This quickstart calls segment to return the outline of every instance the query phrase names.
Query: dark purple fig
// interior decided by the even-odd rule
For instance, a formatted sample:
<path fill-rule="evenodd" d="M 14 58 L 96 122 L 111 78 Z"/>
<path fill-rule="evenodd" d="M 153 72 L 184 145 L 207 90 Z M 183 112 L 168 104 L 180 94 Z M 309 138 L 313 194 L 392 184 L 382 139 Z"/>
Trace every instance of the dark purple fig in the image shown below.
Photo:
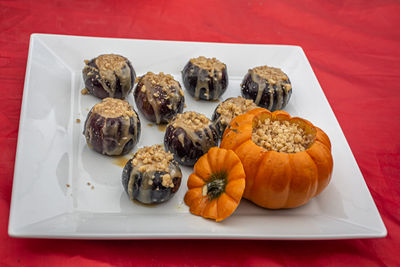
<path fill-rule="evenodd" d="M 85 122 L 83 135 L 85 135 L 88 146 L 101 154 L 112 155 L 121 155 L 129 153 L 139 140 L 141 130 L 141 126 L 139 118 L 136 112 L 127 101 L 110 98 L 105 98 L 102 102 L 95 105 L 88 114 Z"/>
<path fill-rule="evenodd" d="M 104 55 L 101 55 L 89 61 L 85 61 L 85 66 L 82 72 L 85 85 L 89 93 L 101 99 L 108 97 L 123 99 L 129 94 L 133 87 L 136 75 L 134 70 L 129 60 L 119 55 L 111 54 Z"/>
<path fill-rule="evenodd" d="M 212 120 L 218 133 L 220 139 L 221 139 L 226 128 L 230 123 L 233 118 L 240 115 L 245 113 L 257 107 L 257 105 L 251 99 L 247 99 L 240 97 L 232 97 L 227 99 L 218 105 L 214 111 L 212 116 Z"/>
<path fill-rule="evenodd" d="M 288 77 L 281 69 L 265 66 L 260 66 L 249 70 L 242 81 L 241 88 L 242 95 L 244 98 L 251 99 L 259 106 L 267 109 L 271 111 L 280 110 L 286 106 L 292 93 L 292 87 Z"/>
<path fill-rule="evenodd" d="M 173 197 L 180 187 L 182 176 L 181 170 L 177 162 L 173 159 L 173 155 L 163 149 L 161 145 L 154 145 L 152 146 L 139 149 L 135 154 L 133 158 L 128 161 L 123 170 L 122 175 L 122 183 L 125 190 L 131 200 L 136 200 L 144 204 L 161 203 L 166 201 Z"/>
<path fill-rule="evenodd" d="M 171 75 L 162 73 L 156 74 L 149 72 L 140 78 L 134 90 L 134 96 L 137 108 L 148 120 L 156 123 L 157 124 L 164 124 L 169 122 L 177 113 L 182 113 L 184 106 L 184 93 L 179 83 Z"/>
<path fill-rule="evenodd" d="M 201 56 L 200 57 L 191 59 L 190 60 L 183 69 L 182 74 L 183 83 L 186 89 L 191 95 L 197 99 L 210 100 L 216 100 L 225 92 L 228 85 L 228 78 L 227 69 L 226 65 L 215 58 L 208 58 Z"/>
<path fill-rule="evenodd" d="M 172 152 L 176 161 L 183 165 L 189 166 L 193 166 L 198 159 L 207 152 L 210 148 L 218 145 L 218 137 L 217 132 L 212 122 L 208 118 L 201 114 L 194 112 L 185 112 L 176 116 L 167 126 L 164 138 L 164 143 L 166 150 Z"/>

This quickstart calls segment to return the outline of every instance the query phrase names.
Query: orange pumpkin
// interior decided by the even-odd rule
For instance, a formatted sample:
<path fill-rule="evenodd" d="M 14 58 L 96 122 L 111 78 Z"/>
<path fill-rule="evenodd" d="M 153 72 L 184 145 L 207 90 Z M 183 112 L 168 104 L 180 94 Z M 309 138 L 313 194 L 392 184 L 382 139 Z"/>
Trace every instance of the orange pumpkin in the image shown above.
<path fill-rule="evenodd" d="M 187 184 L 189 190 L 185 193 L 184 201 L 190 208 L 190 213 L 219 221 L 223 220 L 231 215 L 237 207 L 242 197 L 245 186 L 245 173 L 242 165 L 238 157 L 233 151 L 219 148 L 214 146 L 204 155 L 198 160 L 194 166 L 194 171 L 189 177 Z"/>
<path fill-rule="evenodd" d="M 306 203 L 312 198 L 324 190 L 330 181 L 333 167 L 333 161 L 331 153 L 331 144 L 329 138 L 322 130 L 303 119 L 290 116 L 287 112 L 279 111 L 271 112 L 262 108 L 257 108 L 237 117 L 233 119 L 230 125 L 225 131 L 220 147 L 233 150 L 239 157 L 244 167 L 246 175 L 246 187 L 243 197 L 262 207 L 273 209 L 288 208 L 297 207 Z M 253 128 L 257 120 L 264 120 L 268 118 L 273 121 L 276 120 L 283 121 L 287 120 L 291 123 L 295 123 L 301 127 L 306 133 L 313 135 L 314 140 L 305 151 L 294 153 L 286 153 L 267 150 L 253 142 L 252 137 Z"/>

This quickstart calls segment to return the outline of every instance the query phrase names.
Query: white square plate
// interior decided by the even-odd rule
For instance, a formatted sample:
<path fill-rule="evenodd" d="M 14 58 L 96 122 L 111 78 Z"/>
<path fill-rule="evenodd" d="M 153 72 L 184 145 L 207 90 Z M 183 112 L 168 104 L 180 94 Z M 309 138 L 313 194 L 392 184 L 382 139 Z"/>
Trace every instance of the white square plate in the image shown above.
<path fill-rule="evenodd" d="M 249 239 L 327 239 L 385 237 L 387 232 L 345 138 L 302 49 L 298 46 L 230 44 L 117 39 L 35 34 L 31 36 L 19 131 L 9 226 L 9 235 L 19 237 L 71 238 L 127 239 L 144 238 L 218 238 Z M 83 124 L 89 109 L 100 99 L 79 93 L 84 86 L 81 71 L 84 65 L 83 61 L 105 53 L 118 53 L 130 59 L 138 75 L 142 75 L 148 71 L 169 73 L 182 83 L 180 72 L 190 58 L 199 56 L 216 57 L 228 65 L 229 87 L 221 100 L 240 95 L 240 83 L 249 68 L 260 65 L 268 65 L 282 68 L 292 80 L 293 93 L 286 110 L 292 115 L 303 117 L 323 129 L 330 137 L 333 149 L 334 169 L 332 181 L 325 191 L 306 205 L 295 209 L 274 211 L 260 208 L 247 201 L 243 200 L 234 214 L 222 223 L 218 223 L 191 215 L 183 202 L 187 178 L 192 168 L 183 167 L 183 178 L 181 188 L 171 200 L 159 205 L 147 207 L 130 202 L 122 188 L 121 179 L 122 167 L 117 164 L 120 159 L 101 155 L 89 149 L 82 134 Z M 163 133 L 156 126 L 150 127 L 147 120 L 139 113 L 143 128 L 140 141 L 136 148 L 163 142 Z M 190 95 L 186 94 L 187 110 L 196 110 L 210 117 L 218 102 L 194 101 Z M 132 94 L 127 100 L 134 105 Z"/>

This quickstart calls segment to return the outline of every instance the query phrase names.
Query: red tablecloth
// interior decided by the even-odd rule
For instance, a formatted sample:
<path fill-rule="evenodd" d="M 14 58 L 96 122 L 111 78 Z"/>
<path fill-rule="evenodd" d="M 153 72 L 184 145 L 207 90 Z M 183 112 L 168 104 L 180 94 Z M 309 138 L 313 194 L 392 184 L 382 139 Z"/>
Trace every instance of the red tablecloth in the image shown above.
<path fill-rule="evenodd" d="M 81 266 L 98 265 L 102 266 L 131 264 L 162 265 L 186 264 L 203 265 L 346 265 L 355 264 L 400 266 L 400 258 L 400 78 L 400 2 L 395 0 L 365 1 L 356 0 L 320 1 L 298 1 L 294 0 L 274 1 L 187 1 L 181 0 L 95 1 L 15 1 L 0 0 L 0 148 L 0 265 L 45 266 L 72 265 Z M 388 236 L 384 239 L 328 241 L 198 241 L 192 240 L 146 241 L 100 241 L 15 239 L 8 236 L 7 231 L 20 110 L 30 33 L 51 33 L 92 36 L 152 39 L 270 44 L 291 44 L 303 47 L 349 143 L 387 228 Z"/>

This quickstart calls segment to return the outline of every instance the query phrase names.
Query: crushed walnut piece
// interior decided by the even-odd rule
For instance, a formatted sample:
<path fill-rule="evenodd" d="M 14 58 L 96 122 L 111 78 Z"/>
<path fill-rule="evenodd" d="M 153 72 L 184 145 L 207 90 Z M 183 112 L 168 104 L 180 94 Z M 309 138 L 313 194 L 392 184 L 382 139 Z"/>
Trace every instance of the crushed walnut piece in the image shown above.
<path fill-rule="evenodd" d="M 221 124 L 225 125 L 229 124 L 234 117 L 238 116 L 247 112 L 258 107 L 257 106 L 251 99 L 246 99 L 242 97 L 238 96 L 240 97 L 232 98 L 228 99 L 220 104 L 217 109 L 216 112 L 221 115 L 220 116 L 220 120 Z"/>
<path fill-rule="evenodd" d="M 199 67 L 208 71 L 210 75 L 214 75 L 214 71 L 220 72 L 224 69 L 226 69 L 226 65 L 217 59 L 213 57 L 214 58 L 207 58 L 203 56 L 201 56 L 199 57 L 190 59 L 190 62 L 195 65 Z"/>
<path fill-rule="evenodd" d="M 137 116 L 128 102 L 123 100 L 111 98 L 104 98 L 102 102 L 97 104 L 93 107 L 93 112 L 107 118 L 115 118 L 123 116 L 124 117 L 132 117 Z"/>
<path fill-rule="evenodd" d="M 211 122 L 207 117 L 202 114 L 196 112 L 188 111 L 186 112 L 177 114 L 175 118 L 170 122 L 174 128 L 180 127 L 180 125 L 184 125 L 186 129 L 189 129 L 195 131 L 203 131 L 204 129 L 205 128 L 209 126 Z"/>
<path fill-rule="evenodd" d="M 89 92 L 87 88 L 83 88 L 81 91 L 82 96 L 83 95 L 85 95 L 89 94 Z"/>
<path fill-rule="evenodd" d="M 173 180 L 170 174 L 164 174 L 162 177 L 162 186 L 166 187 L 170 187 L 173 188 L 174 186 Z"/>
<path fill-rule="evenodd" d="M 173 159 L 173 154 L 169 152 L 165 151 L 161 145 L 155 145 L 148 147 L 144 147 L 138 150 L 132 160 L 132 166 L 137 168 L 141 172 L 151 171 L 170 172 L 170 163 Z"/>
<path fill-rule="evenodd" d="M 315 136 L 306 133 L 298 124 L 290 122 L 286 120 L 282 121 L 276 120 L 271 120 L 268 118 L 263 121 L 261 120 L 257 120 L 255 126 L 253 126 L 252 141 L 256 144 L 266 149 L 279 152 L 294 153 L 300 152 L 305 150 L 314 142 Z"/>

